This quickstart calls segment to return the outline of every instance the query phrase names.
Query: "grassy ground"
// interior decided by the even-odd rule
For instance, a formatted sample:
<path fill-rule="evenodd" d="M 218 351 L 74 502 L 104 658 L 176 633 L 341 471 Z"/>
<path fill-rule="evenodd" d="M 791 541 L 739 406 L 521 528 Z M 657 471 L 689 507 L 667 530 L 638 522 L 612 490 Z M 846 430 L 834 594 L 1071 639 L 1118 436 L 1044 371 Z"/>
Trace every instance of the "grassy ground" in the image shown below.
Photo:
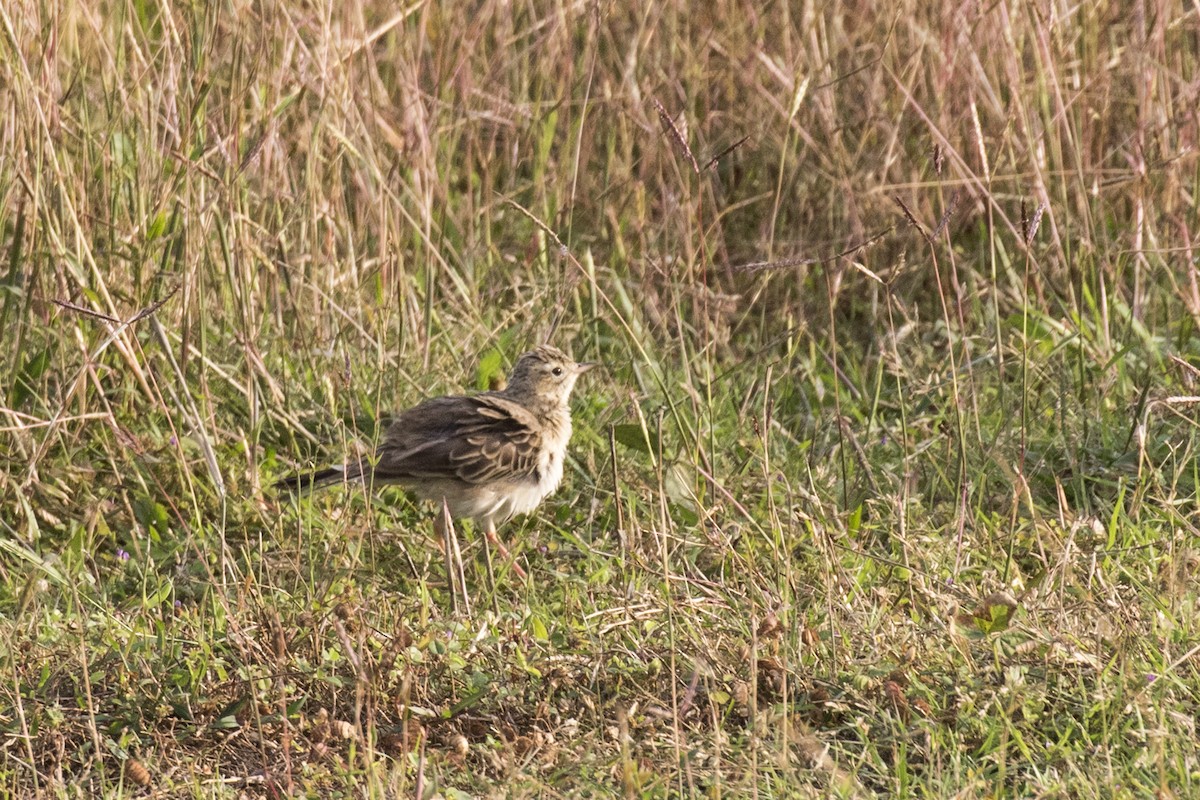
<path fill-rule="evenodd" d="M 1196 381 L 1200 374 L 1200 111 L 1200 8 L 1170 3 L 704 3 L 197 3 L 16 0 L 0 7 L 0 788 L 18 797 L 676 797 L 1184 797 L 1200 795 Z M 370 445 L 388 412 L 434 394 L 489 386 L 523 349 L 546 339 L 607 367 L 584 381 L 574 399 L 576 430 L 563 488 L 535 514 L 501 530 L 530 576 L 523 582 L 467 525 L 459 530 L 470 607 L 455 606 L 430 512 L 399 492 L 328 491 L 296 505 L 269 489 L 274 479 Z"/>

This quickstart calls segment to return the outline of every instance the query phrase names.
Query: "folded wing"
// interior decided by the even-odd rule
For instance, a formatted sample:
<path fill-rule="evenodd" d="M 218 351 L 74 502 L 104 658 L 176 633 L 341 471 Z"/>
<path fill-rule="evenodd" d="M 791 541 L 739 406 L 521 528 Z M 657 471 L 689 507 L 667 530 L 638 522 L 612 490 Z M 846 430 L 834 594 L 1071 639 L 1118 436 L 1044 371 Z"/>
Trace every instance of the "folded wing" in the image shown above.
<path fill-rule="evenodd" d="M 536 419 L 524 408 L 495 394 L 484 394 L 470 397 L 442 397 L 429 400 L 403 413 L 391 424 L 378 450 L 374 471 L 374 480 L 402 482 L 417 480 L 455 479 L 472 484 L 506 481 L 538 480 L 538 455 L 541 450 L 541 436 Z"/>

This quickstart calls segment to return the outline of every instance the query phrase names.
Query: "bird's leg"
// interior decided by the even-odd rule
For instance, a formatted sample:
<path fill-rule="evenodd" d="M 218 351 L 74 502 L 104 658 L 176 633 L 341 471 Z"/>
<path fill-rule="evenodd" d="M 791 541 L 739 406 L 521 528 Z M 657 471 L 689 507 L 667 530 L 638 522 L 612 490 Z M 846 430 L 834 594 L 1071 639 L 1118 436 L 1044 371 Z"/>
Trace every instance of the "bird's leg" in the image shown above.
<path fill-rule="evenodd" d="M 467 590 L 461 552 L 447 502 L 443 498 L 443 502 L 435 521 L 435 529 L 442 538 L 453 609 L 458 612 L 458 599 L 460 591 L 463 603 L 463 609 L 468 617 L 472 616 Z"/>
<path fill-rule="evenodd" d="M 489 540 L 485 538 L 484 545 L 485 559 L 488 587 L 489 594 L 492 602 L 493 610 L 498 617 L 500 612 L 496 587 L 497 585 L 494 572 L 493 561 L 493 550 Z"/>
<path fill-rule="evenodd" d="M 453 612 L 457 612 L 459 604 L 456 575 L 453 563 L 453 551 L 449 531 L 445 523 L 443 514 L 439 511 L 434 520 L 435 533 L 441 544 L 445 560 L 446 572 Z"/>
<path fill-rule="evenodd" d="M 484 520 L 485 534 L 488 542 L 496 547 L 502 558 L 511 564 L 513 570 L 522 580 L 527 579 L 527 574 L 523 568 L 511 557 L 507 548 L 497 535 L 495 524 L 491 519 Z"/>

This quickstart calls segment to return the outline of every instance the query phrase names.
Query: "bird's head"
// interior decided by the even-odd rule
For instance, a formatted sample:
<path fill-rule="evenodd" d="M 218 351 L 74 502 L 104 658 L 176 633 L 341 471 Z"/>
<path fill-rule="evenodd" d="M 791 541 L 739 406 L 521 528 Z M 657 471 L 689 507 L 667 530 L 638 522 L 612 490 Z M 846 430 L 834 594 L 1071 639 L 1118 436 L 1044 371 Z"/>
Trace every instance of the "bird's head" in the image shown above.
<path fill-rule="evenodd" d="M 566 405 L 578 377 L 595 366 L 593 362 L 577 362 L 555 347 L 543 345 L 522 355 L 518 360 L 511 373 L 504 394 L 530 406 L 556 407 Z"/>

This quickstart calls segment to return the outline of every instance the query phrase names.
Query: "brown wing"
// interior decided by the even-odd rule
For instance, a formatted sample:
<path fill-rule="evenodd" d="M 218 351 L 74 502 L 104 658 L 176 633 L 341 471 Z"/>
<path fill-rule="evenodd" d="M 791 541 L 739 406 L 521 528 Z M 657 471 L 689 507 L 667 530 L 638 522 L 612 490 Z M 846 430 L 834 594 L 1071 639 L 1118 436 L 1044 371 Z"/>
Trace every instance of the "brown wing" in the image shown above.
<path fill-rule="evenodd" d="M 536 419 L 522 407 L 493 393 L 469 397 L 442 397 L 429 400 L 403 413 L 391 424 L 377 452 L 374 476 L 377 480 L 396 481 L 431 479 L 456 479 L 473 484 L 502 480 L 537 479 L 538 455 L 541 449 L 541 437 Z"/>

